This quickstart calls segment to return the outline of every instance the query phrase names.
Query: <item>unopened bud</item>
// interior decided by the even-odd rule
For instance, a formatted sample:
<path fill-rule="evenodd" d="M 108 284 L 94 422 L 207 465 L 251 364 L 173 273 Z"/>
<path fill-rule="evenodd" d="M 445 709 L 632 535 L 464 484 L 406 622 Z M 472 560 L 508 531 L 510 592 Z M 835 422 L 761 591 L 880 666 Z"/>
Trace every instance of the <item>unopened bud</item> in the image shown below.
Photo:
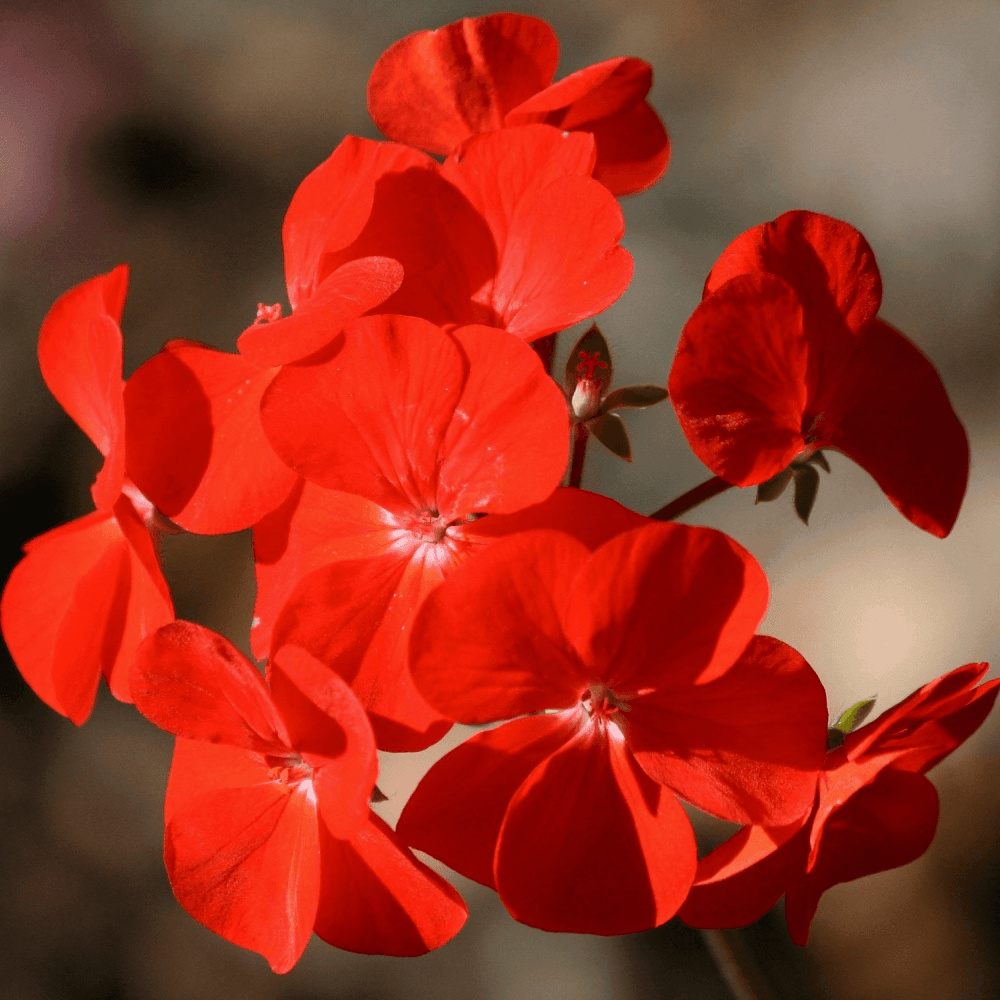
<path fill-rule="evenodd" d="M 576 387 L 571 400 L 571 407 L 574 415 L 581 420 L 590 420 L 598 414 L 601 404 L 601 385 L 598 380 L 584 377 L 578 379 Z"/>

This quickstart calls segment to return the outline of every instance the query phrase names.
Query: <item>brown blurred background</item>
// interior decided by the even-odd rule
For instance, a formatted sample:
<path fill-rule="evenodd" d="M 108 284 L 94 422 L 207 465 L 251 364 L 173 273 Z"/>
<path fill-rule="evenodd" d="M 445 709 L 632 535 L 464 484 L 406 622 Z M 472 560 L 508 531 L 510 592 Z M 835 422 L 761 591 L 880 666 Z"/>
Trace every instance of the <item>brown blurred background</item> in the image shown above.
<path fill-rule="evenodd" d="M 665 381 L 676 341 L 717 253 L 739 232 L 794 207 L 827 212 L 855 223 L 873 244 L 886 285 L 882 316 L 906 332 L 936 363 L 973 443 L 969 495 L 953 535 L 940 542 L 903 521 L 865 474 L 835 454 L 808 530 L 795 520 L 789 500 L 754 508 L 750 491 L 731 491 L 689 517 L 732 533 L 763 562 L 773 586 L 767 630 L 801 649 L 827 684 L 832 712 L 875 693 L 884 709 L 929 679 L 966 661 L 1000 658 L 1000 431 L 998 360 L 1000 9 L 993 0 L 797 0 L 636 0 L 627 8 L 605 0 L 512 4 L 551 21 L 564 45 L 559 76 L 611 55 L 637 55 L 653 63 L 656 80 L 651 98 L 670 128 L 675 157 L 663 182 L 624 204 L 636 273 L 631 289 L 600 321 L 616 353 L 617 382 Z M 284 301 L 279 224 L 296 185 L 348 132 L 377 137 L 363 105 L 367 73 L 380 52 L 402 34 L 497 9 L 478 3 L 365 0 L 1 0 L 0 39 L 0 491 L 4 579 L 26 539 L 91 509 L 88 491 L 99 457 L 44 389 L 35 358 L 37 329 L 49 305 L 65 289 L 124 260 L 133 270 L 124 322 L 127 375 L 170 337 L 183 336 L 230 348 L 260 302 Z M 285 978 L 192 922 L 173 901 L 160 863 L 161 807 L 171 740 L 103 692 L 91 721 L 80 731 L 39 704 L 5 657 L 0 683 L 0 995 L 7 1000 L 264 1000 L 456 998 L 574 1000 L 728 997 L 697 935 L 674 922 L 654 932 L 612 940 L 545 934 L 514 924 L 492 893 L 460 880 L 472 911 L 458 939 L 423 960 L 367 958 L 339 952 L 314 939 L 300 965 Z M 997 995 L 1000 880 L 999 718 L 932 774 L 943 801 L 939 836 L 917 864 L 833 890 L 823 899 L 808 950 L 790 945 L 778 909 L 746 935 L 780 997 L 975 998 Z M 249 536 L 168 539 L 165 556 L 179 614 L 218 628 L 245 646 L 253 595 Z M 706 477 L 664 406 L 628 415 L 636 460 L 630 467 L 592 447 L 584 483 L 647 513 Z M 387 817 L 396 816 L 427 760 L 386 761 Z"/>

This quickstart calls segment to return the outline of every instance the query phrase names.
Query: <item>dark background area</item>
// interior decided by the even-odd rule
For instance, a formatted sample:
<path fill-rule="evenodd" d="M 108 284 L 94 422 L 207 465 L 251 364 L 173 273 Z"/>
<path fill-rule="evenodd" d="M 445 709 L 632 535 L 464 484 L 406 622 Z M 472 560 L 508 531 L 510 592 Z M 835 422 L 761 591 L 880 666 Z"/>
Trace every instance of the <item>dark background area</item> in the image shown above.
<path fill-rule="evenodd" d="M 511 5 L 551 21 L 564 47 L 559 76 L 611 55 L 637 55 L 653 63 L 653 99 L 675 142 L 671 169 L 655 189 L 624 202 L 636 279 L 600 322 L 615 352 L 617 383 L 665 381 L 679 332 L 717 255 L 737 233 L 795 207 L 827 212 L 860 227 L 874 247 L 886 287 L 882 313 L 934 359 L 971 437 L 973 465 L 966 504 L 951 537 L 939 542 L 902 520 L 863 471 L 834 455 L 808 530 L 795 520 L 788 499 L 754 508 L 750 491 L 731 491 L 688 517 L 730 532 L 762 561 L 773 587 L 766 630 L 799 648 L 825 680 L 833 712 L 875 693 L 882 709 L 955 665 L 1000 657 L 1000 487 L 998 321 L 1000 10 L 991 0 L 787 2 L 552 1 Z M 279 225 L 296 184 L 349 132 L 377 138 L 363 105 L 368 72 L 381 51 L 402 34 L 497 9 L 483 4 L 244 0 L 3 0 L 0 15 L 0 488 L 3 580 L 28 538 L 90 510 L 89 488 L 100 457 L 45 390 L 34 357 L 38 327 L 49 305 L 67 288 L 124 260 L 133 268 L 124 326 L 127 375 L 170 337 L 185 336 L 230 349 L 260 302 L 284 301 Z M 679 925 L 616 940 L 546 934 L 514 924 L 492 893 L 459 879 L 472 913 L 456 941 L 418 961 L 343 954 L 314 939 L 298 967 L 285 978 L 197 925 L 174 903 L 161 865 L 161 810 L 171 740 L 103 691 L 91 722 L 78 730 L 37 701 L 5 656 L 0 669 L 0 995 L 11 1000 L 256 1000 L 260 998 L 461 998 L 575 1000 L 728 997 L 697 934 Z M 788 997 L 971 998 L 997 995 L 1000 916 L 998 720 L 932 773 L 943 803 L 937 840 L 920 862 L 827 893 L 807 950 L 789 944 L 779 909 L 746 934 L 779 995 Z M 165 558 L 179 614 L 223 631 L 245 646 L 254 594 L 249 536 L 166 539 Z M 668 406 L 627 414 L 636 460 L 630 467 L 592 447 L 583 483 L 648 513 L 707 476 L 685 445 Z M 394 819 L 432 753 L 384 762 L 385 815 Z M 613 877 L 614 858 L 594 860 Z"/>

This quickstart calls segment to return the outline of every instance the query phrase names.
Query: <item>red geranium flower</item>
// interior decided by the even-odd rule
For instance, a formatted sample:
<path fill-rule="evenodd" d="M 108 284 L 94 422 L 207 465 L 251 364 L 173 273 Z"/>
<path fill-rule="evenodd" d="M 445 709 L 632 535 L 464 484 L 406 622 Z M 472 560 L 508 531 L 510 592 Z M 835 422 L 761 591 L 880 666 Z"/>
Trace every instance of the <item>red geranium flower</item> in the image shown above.
<path fill-rule="evenodd" d="M 417 686 L 431 704 L 455 720 L 473 725 L 526 716 L 474 737 L 435 764 L 410 799 L 397 826 L 403 839 L 469 877 L 495 888 L 515 919 L 549 930 L 618 934 L 654 927 L 671 917 L 688 893 L 697 862 L 693 834 L 677 795 L 723 818 L 774 816 L 779 824 L 798 817 L 813 797 L 825 739 L 824 693 L 817 677 L 797 652 L 775 639 L 753 635 L 768 599 L 766 579 L 751 556 L 719 531 L 672 524 L 648 525 L 617 536 L 593 552 L 561 532 L 529 532 L 499 543 L 461 567 L 428 598 L 414 623 L 410 665 Z"/>
<path fill-rule="evenodd" d="M 400 289 L 379 307 L 378 312 L 415 315 L 441 325 L 485 324 L 501 327 L 528 340 L 552 333 L 602 311 L 622 294 L 632 276 L 632 257 L 618 244 L 624 232 L 623 216 L 615 199 L 591 177 L 595 155 L 593 139 L 582 133 L 566 134 L 548 126 L 534 125 L 469 139 L 442 164 L 410 147 L 349 137 L 300 185 L 285 217 L 286 258 L 290 251 L 287 234 L 317 226 L 314 218 L 322 205 L 330 221 L 321 253 L 325 268 L 336 270 L 363 259 L 390 258 L 399 262 L 405 274 Z M 331 323 L 325 328 L 330 341 L 341 327 Z M 258 328 L 262 337 L 271 329 L 269 324 Z"/>
<path fill-rule="evenodd" d="M 165 807 L 165 863 L 177 901 L 196 919 L 231 942 L 263 954 L 275 972 L 286 972 L 296 963 L 313 932 L 335 946 L 364 953 L 418 955 L 441 945 L 459 931 L 468 912 L 454 888 L 414 858 L 367 805 L 378 773 L 373 734 L 363 708 L 343 680 L 296 647 L 279 649 L 270 663 L 270 691 L 253 665 L 226 639 L 193 623 L 177 622 L 158 631 L 140 648 L 131 679 L 137 707 L 148 719 L 177 736 Z"/>
<path fill-rule="evenodd" d="M 1000 680 L 979 684 L 989 667 L 986 663 L 965 665 L 926 685 L 866 726 L 846 736 L 842 745 L 828 752 L 814 807 L 798 821 L 778 829 L 748 826 L 700 861 L 694 887 L 679 916 L 694 927 L 737 927 L 756 921 L 785 894 L 786 918 L 793 941 L 804 946 L 821 896 L 831 886 L 909 863 L 924 854 L 933 839 L 938 817 L 937 791 L 923 775 L 972 735 L 990 712 L 1000 690 Z"/>
<path fill-rule="evenodd" d="M 106 458 L 91 490 L 97 511 L 41 535 L 24 545 L 26 554 L 8 579 L 0 604 L 0 622 L 11 655 L 28 684 L 44 702 L 79 725 L 90 715 L 102 673 L 117 699 L 130 702 L 128 674 L 136 648 L 145 636 L 173 619 L 172 601 L 158 562 L 152 534 L 156 511 L 125 477 L 125 423 L 122 396 L 122 338 L 119 324 L 127 289 L 128 269 L 122 264 L 108 273 L 88 280 L 60 297 L 42 322 L 38 348 L 41 372 L 50 391 Z"/>
<path fill-rule="evenodd" d="M 274 634 L 271 644 L 295 643 L 343 673 L 372 715 L 381 749 L 412 750 L 436 741 L 450 724 L 420 698 L 409 679 L 405 654 L 409 623 L 424 595 L 438 583 L 478 538 L 475 521 L 481 514 L 508 514 L 544 500 L 555 489 L 566 466 L 569 423 L 563 398 L 532 350 L 516 337 L 485 327 L 463 327 L 453 335 L 414 317 L 371 316 L 355 321 L 322 361 L 284 367 L 262 400 L 263 426 L 279 455 L 310 482 L 286 507 L 305 503 L 296 528 L 325 549 L 299 564 L 300 549 L 262 587 L 258 616 Z M 257 534 L 257 546 L 273 550 L 289 527 L 290 510 L 283 509 Z M 287 598 L 289 602 L 276 625 L 273 618 Z M 320 566 L 300 581 L 298 573 Z"/>
<path fill-rule="evenodd" d="M 801 466 L 823 448 L 838 448 L 869 472 L 903 516 L 941 538 L 952 529 L 964 495 L 968 473 L 968 443 L 933 365 L 908 339 L 876 316 L 881 299 L 881 279 L 871 250 L 863 236 L 848 224 L 823 215 L 793 211 L 741 235 L 724 252 L 707 279 L 704 298 L 684 328 L 667 387 L 690 447 L 715 474 L 738 487 L 761 484 Z"/>
<path fill-rule="evenodd" d="M 636 193 L 654 184 L 667 169 L 671 146 L 662 123 L 645 98 L 652 84 L 651 66 L 637 58 L 617 58 L 598 63 L 552 84 L 559 57 L 558 41 L 550 26 L 540 19 L 511 12 L 461 20 L 434 31 L 417 32 L 395 43 L 378 59 L 368 83 L 368 107 L 374 121 L 388 138 L 446 156 L 472 135 L 530 123 L 545 123 L 566 131 L 585 131 L 595 136 L 598 153 L 595 177 L 617 195 Z"/>

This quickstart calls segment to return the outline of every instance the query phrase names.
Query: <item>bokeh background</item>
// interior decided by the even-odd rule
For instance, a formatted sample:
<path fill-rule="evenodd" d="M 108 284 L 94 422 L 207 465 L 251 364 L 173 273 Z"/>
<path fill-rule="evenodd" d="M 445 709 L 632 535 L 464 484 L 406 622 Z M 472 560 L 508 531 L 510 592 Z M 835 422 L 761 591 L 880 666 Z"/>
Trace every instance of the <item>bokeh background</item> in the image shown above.
<path fill-rule="evenodd" d="M 968 496 L 954 534 L 940 542 L 902 520 L 865 473 L 834 454 L 808 530 L 795 520 L 789 499 L 754 508 L 752 491 L 730 491 L 688 517 L 730 532 L 761 560 L 773 585 L 767 630 L 801 649 L 827 685 L 832 712 L 875 693 L 884 709 L 939 673 L 971 660 L 1000 660 L 1000 341 L 1000 183 L 1000 9 L 993 0 L 631 0 L 549 0 L 510 6 L 550 20 L 564 44 L 559 76 L 611 55 L 637 55 L 654 65 L 653 99 L 675 143 L 671 168 L 656 189 L 626 200 L 627 245 L 637 260 L 634 284 L 600 322 L 616 354 L 617 383 L 665 381 L 678 334 L 718 253 L 740 231 L 797 207 L 847 218 L 867 235 L 886 286 L 882 313 L 933 358 L 969 431 L 973 460 Z M 38 326 L 57 294 L 125 260 L 133 269 L 125 317 L 126 375 L 175 335 L 230 348 L 261 302 L 284 301 L 280 237 L 282 214 L 298 182 L 349 132 L 377 138 L 363 103 L 368 72 L 380 52 L 401 35 L 497 8 L 458 0 L 0 0 L 0 496 L 3 580 L 26 539 L 87 511 L 98 455 L 45 390 L 34 358 Z M 358 957 L 313 940 L 298 968 L 284 977 L 190 921 L 173 900 L 161 866 L 161 805 L 172 741 L 103 692 L 91 721 L 80 730 L 40 705 L 5 657 L 0 674 L 0 992 L 8 1000 L 313 1000 L 397 998 L 630 1000 L 729 997 L 697 934 L 675 923 L 645 934 L 610 940 L 547 934 L 514 924 L 492 893 L 459 879 L 472 911 L 466 930 L 442 950 L 419 960 Z M 823 900 L 807 950 L 789 944 L 779 908 L 746 934 L 778 997 L 978 998 L 997 995 L 1000 948 L 1000 719 L 994 719 L 933 774 L 943 805 L 937 840 L 924 858 L 910 866 L 832 890 Z M 179 613 L 225 632 L 245 647 L 254 593 L 247 533 L 223 538 L 169 537 L 164 554 Z M 584 483 L 647 513 L 705 478 L 666 406 L 628 414 L 636 460 L 630 467 L 592 445 Z M 428 760 L 387 760 L 385 815 L 395 817 Z M 592 877 L 615 877 L 611 858 L 595 858 Z"/>

